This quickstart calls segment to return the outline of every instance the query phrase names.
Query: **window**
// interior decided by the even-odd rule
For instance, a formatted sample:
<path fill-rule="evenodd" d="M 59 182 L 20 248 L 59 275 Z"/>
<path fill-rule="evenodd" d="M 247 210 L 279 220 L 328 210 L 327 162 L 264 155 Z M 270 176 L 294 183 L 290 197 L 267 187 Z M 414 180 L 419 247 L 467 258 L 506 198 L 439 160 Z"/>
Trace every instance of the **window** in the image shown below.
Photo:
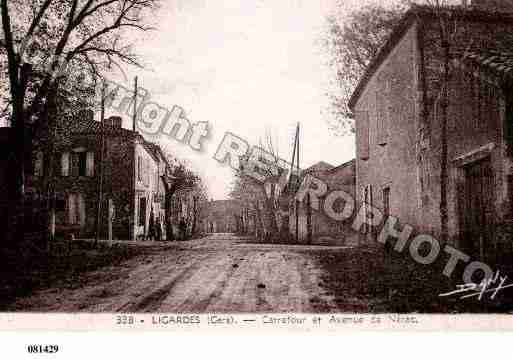
<path fill-rule="evenodd" d="M 63 152 L 61 158 L 61 175 L 64 176 L 69 176 L 70 162 L 70 156 L 69 152 Z"/>
<path fill-rule="evenodd" d="M 94 175 L 94 152 L 87 152 L 86 155 L 86 175 L 90 177 L 93 177 Z"/>
<path fill-rule="evenodd" d="M 149 161 L 146 159 L 144 162 L 144 185 L 147 186 L 149 185 Z"/>
<path fill-rule="evenodd" d="M 137 160 L 138 176 L 137 174 L 138 180 L 138 181 L 142 181 L 142 160 L 141 156 L 138 156 Z"/>
<path fill-rule="evenodd" d="M 372 204 L 372 186 L 369 184 L 364 187 L 363 194 L 363 202 L 364 210 L 365 222 L 366 224 L 364 228 L 364 232 L 365 234 L 370 233 L 370 229 L 372 225 L 373 221 L 372 220 L 372 214 L 371 210 Z"/>
<path fill-rule="evenodd" d="M 87 156 L 86 152 L 80 152 L 77 154 L 78 158 L 78 175 L 80 176 L 84 176 L 86 175 L 87 161 Z"/>
<path fill-rule="evenodd" d="M 390 214 L 390 187 L 385 187 L 382 192 L 383 198 L 383 214 L 385 218 L 386 219 Z"/>
<path fill-rule="evenodd" d="M 73 176 L 94 176 L 94 152 L 87 152 L 81 149 L 80 151 L 76 150 L 71 155 L 71 168 Z M 64 153 L 61 161 L 62 174 L 65 175 L 66 159 Z"/>
<path fill-rule="evenodd" d="M 385 81 L 385 88 L 382 92 L 380 88 L 376 92 L 376 143 L 381 146 L 386 145 L 388 140 L 388 129 L 390 121 L 391 103 L 390 99 L 391 93 L 391 85 L 390 81 Z"/>
<path fill-rule="evenodd" d="M 146 199 L 145 197 L 141 197 L 139 201 L 139 226 L 145 226 L 146 212 Z"/>

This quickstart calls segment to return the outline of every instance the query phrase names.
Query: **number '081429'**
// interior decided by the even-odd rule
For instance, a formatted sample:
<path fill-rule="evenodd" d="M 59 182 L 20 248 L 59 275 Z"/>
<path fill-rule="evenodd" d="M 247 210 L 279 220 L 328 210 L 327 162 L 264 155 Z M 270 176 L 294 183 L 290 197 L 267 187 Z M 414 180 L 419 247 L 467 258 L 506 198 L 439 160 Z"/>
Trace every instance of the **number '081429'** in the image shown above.
<path fill-rule="evenodd" d="M 28 345 L 27 348 L 28 353 L 33 354 L 43 354 L 41 353 L 52 354 L 57 353 L 59 350 L 59 346 L 57 345 Z"/>

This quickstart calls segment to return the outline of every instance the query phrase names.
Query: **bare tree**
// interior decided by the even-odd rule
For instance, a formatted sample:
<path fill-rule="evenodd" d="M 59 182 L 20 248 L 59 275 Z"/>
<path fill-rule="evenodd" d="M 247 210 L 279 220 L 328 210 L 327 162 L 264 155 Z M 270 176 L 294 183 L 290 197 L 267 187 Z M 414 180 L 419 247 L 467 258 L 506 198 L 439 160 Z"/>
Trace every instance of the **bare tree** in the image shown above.
<path fill-rule="evenodd" d="M 2 31 L 1 45 L 6 59 L 5 70 L 7 74 L 9 87 L 8 104 L 8 115 L 14 134 L 12 142 L 11 167 L 9 182 L 10 205 L 8 217 L 10 239 L 23 235 L 24 222 L 23 211 L 25 171 L 25 158 L 31 155 L 33 138 L 27 135 L 27 125 L 42 131 L 48 136 L 51 143 L 52 121 L 57 115 L 57 99 L 64 79 L 88 76 L 94 80 L 98 79 L 102 72 L 122 63 L 139 65 L 129 46 L 123 40 L 126 30 L 146 31 L 150 28 L 144 24 L 144 14 L 157 8 L 157 0 L 35 0 L 31 1 L 11 0 L 0 0 Z M 47 168 L 51 168 L 51 155 L 45 160 Z M 52 153 L 51 145 L 47 152 Z"/>
<path fill-rule="evenodd" d="M 261 205 L 263 199 L 265 195 L 263 186 L 250 177 L 243 173 L 243 167 L 240 171 L 235 172 L 235 178 L 232 184 L 232 188 L 229 196 L 233 199 L 239 200 L 243 207 L 253 218 L 253 222 L 254 226 L 253 231 L 257 238 L 263 239 L 264 228 L 263 223 Z"/>
<path fill-rule="evenodd" d="M 279 162 L 283 161 L 279 155 L 279 150 L 272 136 L 271 131 L 266 131 L 265 139 L 260 141 L 259 152 L 255 152 L 259 157 L 259 162 L 265 162 L 267 166 L 258 166 L 255 168 L 251 158 L 241 158 L 241 169 L 236 173 L 235 178 L 230 196 L 241 201 L 241 203 L 248 203 L 255 220 L 258 231 L 262 239 L 273 241 L 281 240 L 280 235 L 283 235 L 282 226 L 287 219 L 284 215 L 284 211 L 288 214 L 287 210 L 283 211 L 281 198 L 283 190 L 287 183 L 286 182 L 287 175 Z M 257 171 L 259 179 L 255 179 L 254 176 L 249 175 L 248 171 Z"/>
<path fill-rule="evenodd" d="M 353 132 L 352 114 L 348 107 L 348 101 L 353 92 L 368 66 L 395 27 L 399 22 L 405 11 L 405 7 L 401 5 L 389 7 L 374 3 L 350 13 L 347 18 L 339 19 L 332 16 L 327 18 L 328 32 L 326 39 L 326 47 L 330 55 L 330 64 L 336 72 L 336 83 L 334 87 L 335 91 L 329 94 L 331 101 L 331 110 L 335 117 L 333 128 L 337 133 L 344 133 Z"/>

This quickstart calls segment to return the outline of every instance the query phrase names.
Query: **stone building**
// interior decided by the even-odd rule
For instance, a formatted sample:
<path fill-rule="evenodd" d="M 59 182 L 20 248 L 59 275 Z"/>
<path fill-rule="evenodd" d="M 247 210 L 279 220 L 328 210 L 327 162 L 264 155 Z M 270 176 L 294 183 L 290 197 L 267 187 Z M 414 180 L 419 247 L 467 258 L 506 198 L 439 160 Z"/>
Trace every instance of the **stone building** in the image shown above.
<path fill-rule="evenodd" d="M 98 121 L 93 120 L 92 112 L 77 119 L 61 119 L 57 122 L 55 137 L 53 175 L 50 179 L 51 186 L 55 187 L 55 223 L 56 233 L 72 231 L 78 237 L 95 238 L 98 219 L 100 220 L 100 237 L 105 238 L 107 234 L 108 207 L 109 199 L 114 208 L 113 235 L 115 239 L 141 239 L 148 234 L 150 222 L 164 224 L 166 215 L 165 193 L 169 180 L 169 165 L 164 155 L 158 146 L 145 140 L 139 133 L 122 128 L 122 117 L 113 116 L 104 120 L 104 126 Z M 42 185 L 43 174 L 46 170 L 44 157 L 46 152 L 36 143 L 34 157 L 33 184 L 29 191 L 43 196 Z M 105 150 L 102 157 L 102 136 Z M 100 206 L 100 187 L 102 200 Z"/>
<path fill-rule="evenodd" d="M 413 225 L 416 230 L 439 236 L 441 231 L 441 170 L 442 158 L 441 127 L 443 63 L 446 59 L 439 36 L 439 15 L 430 7 L 413 7 L 406 14 L 369 66 L 352 96 L 349 105 L 355 115 L 356 135 L 356 178 L 357 198 L 360 203 L 370 203 L 384 212 L 398 217 L 400 223 Z M 512 87 L 513 63 L 512 42 L 509 37 L 513 30 L 513 15 L 495 11 L 494 2 L 476 1 L 473 6 L 447 8 L 443 13 L 450 28 L 451 38 L 447 45 L 450 70 L 447 109 L 447 197 L 448 231 L 450 242 L 474 257 L 486 258 L 501 251 L 500 247 L 511 246 L 511 241 L 501 240 L 496 231 L 512 219 L 511 198 L 513 190 L 512 144 L 513 94 Z M 375 231 L 367 230 L 366 237 L 369 241 L 375 239 Z"/>
<path fill-rule="evenodd" d="M 330 218 L 324 211 L 324 202 L 326 195 L 333 191 L 340 190 L 344 191 L 354 197 L 355 195 L 355 160 L 352 160 L 336 167 L 322 161 L 317 163 L 303 171 L 301 178 L 309 174 L 322 181 L 327 185 L 327 190 L 325 195 L 319 198 L 319 210 L 309 209 L 306 201 L 299 203 L 298 210 L 298 235 L 300 243 L 308 240 L 308 220 L 311 224 L 311 243 L 335 244 L 339 245 L 344 244 L 354 244 L 355 233 L 351 229 L 351 220 L 339 221 Z M 289 232 L 294 239 L 296 232 L 296 206 L 294 202 L 289 205 Z"/>

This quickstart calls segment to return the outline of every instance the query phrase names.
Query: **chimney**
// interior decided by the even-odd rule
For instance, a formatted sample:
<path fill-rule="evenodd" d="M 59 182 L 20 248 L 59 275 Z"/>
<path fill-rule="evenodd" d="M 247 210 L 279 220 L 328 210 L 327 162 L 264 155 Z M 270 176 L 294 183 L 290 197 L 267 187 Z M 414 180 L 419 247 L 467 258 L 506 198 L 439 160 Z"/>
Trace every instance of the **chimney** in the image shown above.
<path fill-rule="evenodd" d="M 110 117 L 112 124 L 112 126 L 116 128 L 122 128 L 122 117 L 118 116 L 112 116 Z"/>
<path fill-rule="evenodd" d="M 79 115 L 78 115 L 81 120 L 91 121 L 94 120 L 94 111 L 90 109 L 83 109 L 85 110 L 80 110 Z"/>
<path fill-rule="evenodd" d="M 112 117 L 105 118 L 104 121 L 104 125 L 116 128 L 122 128 L 122 118 L 119 116 L 110 116 Z"/>

